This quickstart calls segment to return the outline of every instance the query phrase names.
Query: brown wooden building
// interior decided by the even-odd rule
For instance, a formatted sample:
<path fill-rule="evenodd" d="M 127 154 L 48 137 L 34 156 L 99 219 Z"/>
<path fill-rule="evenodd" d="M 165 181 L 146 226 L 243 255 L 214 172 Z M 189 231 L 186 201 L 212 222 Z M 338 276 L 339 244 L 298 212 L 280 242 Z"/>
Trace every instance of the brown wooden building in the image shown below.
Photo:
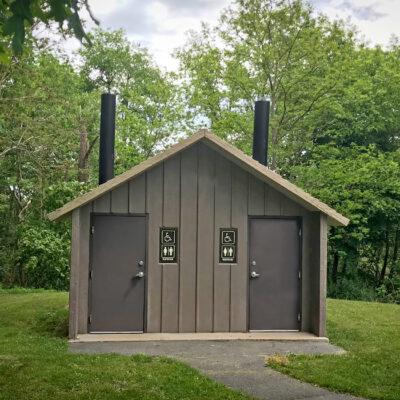
<path fill-rule="evenodd" d="M 202 130 L 176 145 L 107 182 L 49 214 L 51 221 L 72 213 L 71 279 L 70 284 L 70 338 L 89 332 L 235 332 L 279 330 L 299 330 L 325 337 L 327 237 L 328 225 L 343 226 L 348 225 L 348 219 L 229 144 L 207 131 Z"/>

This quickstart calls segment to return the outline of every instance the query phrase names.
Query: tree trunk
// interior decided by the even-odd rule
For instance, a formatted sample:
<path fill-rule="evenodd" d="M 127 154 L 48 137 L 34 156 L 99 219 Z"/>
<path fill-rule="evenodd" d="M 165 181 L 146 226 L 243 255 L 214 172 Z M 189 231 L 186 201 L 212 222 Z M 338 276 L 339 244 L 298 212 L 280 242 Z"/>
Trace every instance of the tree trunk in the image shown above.
<path fill-rule="evenodd" d="M 389 274 L 389 278 L 392 279 L 394 277 L 397 266 L 397 262 L 399 246 L 400 232 L 399 228 L 397 228 L 395 234 L 394 243 L 394 247 L 392 257 L 390 270 Z"/>
<path fill-rule="evenodd" d="M 89 156 L 88 158 L 89 152 L 89 144 L 87 131 L 83 129 L 80 133 L 80 147 L 79 151 L 78 170 L 78 182 L 88 182 L 89 178 Z"/>
<path fill-rule="evenodd" d="M 333 258 L 332 271 L 332 280 L 336 285 L 337 281 L 338 273 L 339 259 L 339 255 L 337 251 L 335 251 L 334 254 Z"/>
<path fill-rule="evenodd" d="M 385 239 L 385 252 L 384 257 L 383 264 L 380 275 L 379 280 L 379 284 L 382 284 L 386 275 L 387 266 L 388 262 L 390 245 L 389 234 L 389 228 L 388 224 L 386 228 Z"/>

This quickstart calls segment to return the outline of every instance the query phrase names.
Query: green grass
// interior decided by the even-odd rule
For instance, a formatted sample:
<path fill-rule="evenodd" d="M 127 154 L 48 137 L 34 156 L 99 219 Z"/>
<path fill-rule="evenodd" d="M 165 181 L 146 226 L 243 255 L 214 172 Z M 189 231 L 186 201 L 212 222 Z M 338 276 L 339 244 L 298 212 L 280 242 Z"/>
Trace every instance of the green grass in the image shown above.
<path fill-rule="evenodd" d="M 67 353 L 67 340 L 61 336 L 65 331 L 66 309 L 68 298 L 66 293 L 47 291 L 17 290 L 0 290 L 0 400 L 67 399 L 188 399 L 249 399 L 249 398 L 212 381 L 186 365 L 166 358 L 152 357 L 141 355 L 134 356 L 104 355 L 83 355 Z"/>
<path fill-rule="evenodd" d="M 68 353 L 65 339 L 68 294 L 41 290 L 0 290 L 0 400 L 29 399 L 158 399 L 250 399 L 244 395 L 233 391 L 204 377 L 195 370 L 181 363 L 161 357 L 105 355 L 81 355 Z M 400 306 L 396 305 L 338 300 L 328 300 L 328 333 L 331 341 L 347 350 L 348 354 L 341 356 L 290 356 L 288 362 L 276 362 L 272 367 L 297 378 L 337 391 L 350 393 L 372 399 L 400 400 Z"/>
<path fill-rule="evenodd" d="M 297 356 L 291 355 L 288 362 L 277 362 L 270 365 L 275 369 L 302 380 L 340 392 L 345 392 L 371 399 L 400 400 L 400 305 L 328 299 L 328 335 L 331 342 L 340 346 L 349 352 L 345 356 Z"/>

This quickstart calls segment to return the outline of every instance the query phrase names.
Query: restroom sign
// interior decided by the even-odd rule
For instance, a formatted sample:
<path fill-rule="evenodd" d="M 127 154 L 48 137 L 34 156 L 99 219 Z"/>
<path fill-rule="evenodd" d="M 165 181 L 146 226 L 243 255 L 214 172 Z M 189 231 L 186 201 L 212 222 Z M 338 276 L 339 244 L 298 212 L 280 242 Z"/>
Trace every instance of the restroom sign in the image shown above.
<path fill-rule="evenodd" d="M 177 263 L 177 250 L 178 228 L 172 228 L 160 227 L 160 243 L 159 250 L 160 248 L 159 259 L 159 263 Z"/>
<path fill-rule="evenodd" d="M 232 264 L 237 263 L 237 228 L 220 228 L 220 255 L 219 262 L 222 263 Z"/>

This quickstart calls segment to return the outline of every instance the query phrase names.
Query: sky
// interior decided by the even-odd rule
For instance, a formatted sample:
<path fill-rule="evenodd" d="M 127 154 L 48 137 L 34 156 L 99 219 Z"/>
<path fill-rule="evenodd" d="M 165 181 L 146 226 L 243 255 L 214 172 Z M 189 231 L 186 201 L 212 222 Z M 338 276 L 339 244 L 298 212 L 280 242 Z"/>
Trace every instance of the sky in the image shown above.
<path fill-rule="evenodd" d="M 212 26 L 217 24 L 219 15 L 230 4 L 230 0 L 88 0 L 93 13 L 99 20 L 103 28 L 117 29 L 123 28 L 130 39 L 148 48 L 153 56 L 157 64 L 169 70 L 177 69 L 177 63 L 171 55 L 175 48 L 182 46 L 186 41 L 188 30 L 200 30 L 201 22 L 205 22 Z M 363 37 L 372 44 L 378 44 L 387 45 L 392 34 L 400 36 L 400 25 L 399 21 L 400 9 L 400 0 L 310 0 L 317 11 L 322 12 L 332 19 L 336 18 L 349 19 L 358 29 Z M 77 44 L 70 44 L 66 46 L 73 47 Z"/>

